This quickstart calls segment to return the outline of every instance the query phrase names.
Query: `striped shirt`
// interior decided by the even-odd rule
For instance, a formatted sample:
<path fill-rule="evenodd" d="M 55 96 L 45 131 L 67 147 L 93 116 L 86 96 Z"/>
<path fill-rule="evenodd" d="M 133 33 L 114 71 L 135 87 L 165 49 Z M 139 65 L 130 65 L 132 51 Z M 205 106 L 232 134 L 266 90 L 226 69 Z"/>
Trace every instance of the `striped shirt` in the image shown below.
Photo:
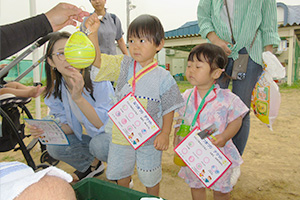
<path fill-rule="evenodd" d="M 249 53 L 250 57 L 258 64 L 262 64 L 262 56 L 263 48 L 268 45 L 272 45 L 276 46 L 279 44 L 280 40 L 278 33 L 277 20 L 277 15 L 276 0 L 235 0 L 233 11 L 233 16 L 230 17 L 234 19 L 232 24 L 233 34 L 236 44 L 231 48 L 232 52 L 230 56 L 235 60 L 238 58 L 238 51 L 245 47 Z M 224 0 L 200 0 L 198 6 L 198 21 L 200 29 L 200 33 L 203 38 L 206 38 L 208 33 L 214 32 L 223 40 L 231 43 L 231 32 L 226 23 L 226 19 L 222 19 L 220 14 L 224 8 Z M 255 35 L 257 29 L 258 31 L 257 36 L 251 49 L 250 47 Z"/>

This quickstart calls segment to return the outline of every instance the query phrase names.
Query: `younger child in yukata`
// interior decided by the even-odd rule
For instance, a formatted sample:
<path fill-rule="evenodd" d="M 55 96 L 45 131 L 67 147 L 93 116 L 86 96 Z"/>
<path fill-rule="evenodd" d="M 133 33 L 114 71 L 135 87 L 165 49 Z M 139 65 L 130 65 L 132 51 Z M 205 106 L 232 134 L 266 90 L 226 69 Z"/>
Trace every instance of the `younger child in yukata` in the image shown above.
<path fill-rule="evenodd" d="M 107 123 L 106 130 L 112 133 L 112 142 L 109 149 L 108 165 L 106 174 L 108 179 L 113 180 L 117 180 L 117 184 L 128 187 L 136 164 L 139 178 L 146 188 L 147 193 L 157 196 L 159 195 L 159 183 L 162 177 L 161 159 L 163 150 L 167 150 L 169 145 L 169 135 L 171 130 L 174 113 L 174 111 L 184 105 L 183 100 L 176 82 L 169 72 L 162 68 L 157 66 L 157 62 L 154 58 L 155 54 L 163 48 L 164 42 L 164 30 L 158 18 L 150 15 L 142 15 L 136 18 L 130 25 L 128 29 L 127 37 L 129 45 L 129 50 L 131 57 L 124 55 L 111 55 L 101 54 L 98 44 L 98 40 L 97 31 L 100 25 L 98 17 L 93 15 L 86 21 L 85 25 L 91 33 L 89 36 L 95 47 L 97 52 L 92 73 L 97 81 L 107 80 L 116 82 L 115 91 L 116 96 L 115 103 L 119 102 L 123 97 L 132 92 L 138 100 L 161 129 L 161 131 L 151 138 L 136 150 L 132 147 L 115 125 L 111 121 Z"/>
<path fill-rule="evenodd" d="M 249 110 L 237 95 L 233 94 L 229 89 L 221 89 L 215 82 L 224 71 L 227 61 L 227 57 L 221 48 L 212 44 L 206 43 L 197 46 L 193 48 L 188 57 L 188 65 L 186 71 L 186 76 L 189 83 L 195 87 L 187 90 L 182 94 L 187 106 L 182 107 L 179 111 L 180 116 L 184 116 L 185 123 L 191 125 L 192 121 L 196 122 L 191 129 L 197 126 L 202 130 L 214 124 L 218 130 L 217 135 L 214 135 L 215 139 L 211 139 L 212 144 L 218 147 L 232 163 L 231 167 L 210 187 L 214 192 L 214 199 L 230 199 L 230 193 L 240 174 L 239 167 L 242 163 L 242 159 L 237 149 L 233 143 L 231 138 L 237 133 L 241 126 L 242 120 L 244 116 Z M 179 176 L 184 179 L 190 185 L 193 200 L 202 200 L 206 199 L 205 185 L 197 177 L 188 167 L 180 167 Z M 202 100 L 204 103 L 198 115 L 196 113 Z"/>

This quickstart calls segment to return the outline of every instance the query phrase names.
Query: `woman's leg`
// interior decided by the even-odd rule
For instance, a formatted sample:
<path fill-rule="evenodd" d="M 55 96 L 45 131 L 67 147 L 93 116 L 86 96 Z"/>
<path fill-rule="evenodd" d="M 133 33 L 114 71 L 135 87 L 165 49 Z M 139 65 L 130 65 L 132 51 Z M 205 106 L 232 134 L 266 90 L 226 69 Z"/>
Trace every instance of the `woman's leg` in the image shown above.
<path fill-rule="evenodd" d="M 82 141 L 81 141 L 73 134 L 69 134 L 71 135 L 67 135 L 70 145 L 68 146 L 61 146 L 49 145 L 48 144 L 47 149 L 50 155 L 51 156 L 56 159 L 65 162 L 73 167 L 77 170 L 81 172 L 85 172 L 90 166 L 93 161 L 94 161 L 94 157 L 89 151 L 89 143 L 91 139 L 90 137 L 86 135 L 82 135 Z"/>
<path fill-rule="evenodd" d="M 96 158 L 101 161 L 107 162 L 108 159 L 109 145 L 111 141 L 111 134 L 106 133 L 102 133 L 92 138 L 89 145 L 89 149 L 91 154 Z"/>
<path fill-rule="evenodd" d="M 233 81 L 232 90 L 232 92 L 239 96 L 248 108 L 250 108 L 252 92 L 261 74 L 263 69 L 262 69 L 261 65 L 260 65 L 256 63 L 249 57 L 248 65 L 247 70 L 246 77 L 243 81 L 235 80 Z M 243 118 L 243 122 L 241 127 L 237 134 L 233 137 L 233 141 L 242 156 L 243 153 L 248 139 L 250 127 L 250 118 L 249 111 L 246 116 Z"/>

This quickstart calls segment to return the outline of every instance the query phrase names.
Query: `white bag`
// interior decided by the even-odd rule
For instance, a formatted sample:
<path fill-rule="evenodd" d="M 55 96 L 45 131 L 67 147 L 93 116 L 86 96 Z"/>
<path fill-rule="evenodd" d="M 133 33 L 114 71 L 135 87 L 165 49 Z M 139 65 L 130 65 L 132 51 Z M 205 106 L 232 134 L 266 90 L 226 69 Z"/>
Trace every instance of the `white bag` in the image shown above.
<path fill-rule="evenodd" d="M 278 114 L 281 101 L 281 97 L 280 95 L 279 88 L 273 79 L 275 78 L 280 79 L 285 78 L 285 68 L 281 64 L 275 55 L 270 52 L 264 52 L 263 54 L 264 68 L 263 72 L 258 80 L 252 93 L 251 102 L 251 107 L 253 110 L 256 117 L 268 126 L 272 131 L 272 125 L 274 121 Z"/>

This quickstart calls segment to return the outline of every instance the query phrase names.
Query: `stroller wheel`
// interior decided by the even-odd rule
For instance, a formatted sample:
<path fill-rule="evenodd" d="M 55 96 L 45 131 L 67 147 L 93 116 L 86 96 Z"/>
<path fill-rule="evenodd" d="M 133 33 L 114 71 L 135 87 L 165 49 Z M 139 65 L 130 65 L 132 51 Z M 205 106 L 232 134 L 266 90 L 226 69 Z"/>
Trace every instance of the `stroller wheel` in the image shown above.
<path fill-rule="evenodd" d="M 59 160 L 57 160 L 51 157 L 47 151 L 44 151 L 41 156 L 40 158 L 40 162 L 42 163 L 46 162 L 53 166 L 56 166 L 59 162 Z"/>

